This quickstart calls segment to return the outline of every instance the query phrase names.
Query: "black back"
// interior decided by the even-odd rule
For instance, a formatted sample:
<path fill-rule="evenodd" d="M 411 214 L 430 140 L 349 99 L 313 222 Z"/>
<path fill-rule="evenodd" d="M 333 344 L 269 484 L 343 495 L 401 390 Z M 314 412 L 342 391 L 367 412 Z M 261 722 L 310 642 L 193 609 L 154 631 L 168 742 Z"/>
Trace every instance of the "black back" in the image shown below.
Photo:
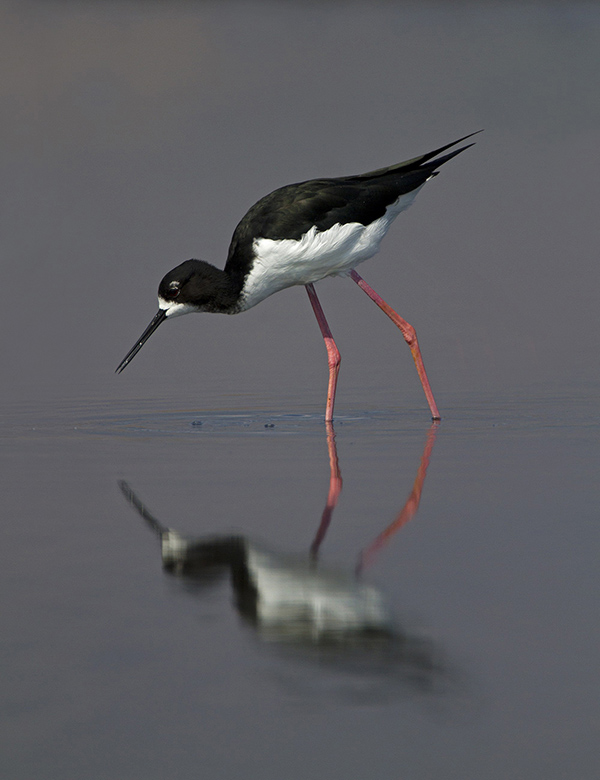
<path fill-rule="evenodd" d="M 470 136 L 466 136 L 425 155 L 385 168 L 358 175 L 331 179 L 316 179 L 285 186 L 260 199 L 247 213 L 235 229 L 230 246 L 225 271 L 241 285 L 252 263 L 252 244 L 255 238 L 299 240 L 313 225 L 319 231 L 326 231 L 334 225 L 354 222 L 367 225 L 383 216 L 389 206 L 401 196 L 419 188 L 443 164 L 473 144 L 468 145 L 436 159 L 432 158 Z"/>

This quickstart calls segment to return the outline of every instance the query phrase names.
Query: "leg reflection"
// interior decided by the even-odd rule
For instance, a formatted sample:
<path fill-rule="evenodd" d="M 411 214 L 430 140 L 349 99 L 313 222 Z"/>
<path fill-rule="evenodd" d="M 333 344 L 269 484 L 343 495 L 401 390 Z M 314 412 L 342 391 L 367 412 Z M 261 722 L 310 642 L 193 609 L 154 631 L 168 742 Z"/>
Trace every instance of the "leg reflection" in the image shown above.
<path fill-rule="evenodd" d="M 358 575 L 367 567 L 373 563 L 380 550 L 387 545 L 392 537 L 415 516 L 418 510 L 425 480 L 437 432 L 439 422 L 433 422 L 428 432 L 425 446 L 412 490 L 405 504 L 394 521 L 366 548 L 360 553 L 356 569 Z"/>
<path fill-rule="evenodd" d="M 328 422 L 326 425 L 326 431 L 328 450 L 330 469 L 330 479 L 329 490 L 326 504 L 322 514 L 321 521 L 313 542 L 310 549 L 311 557 L 316 561 L 319 548 L 326 534 L 332 518 L 333 512 L 337 504 L 342 488 L 342 480 L 335 440 L 335 431 L 332 423 Z"/>

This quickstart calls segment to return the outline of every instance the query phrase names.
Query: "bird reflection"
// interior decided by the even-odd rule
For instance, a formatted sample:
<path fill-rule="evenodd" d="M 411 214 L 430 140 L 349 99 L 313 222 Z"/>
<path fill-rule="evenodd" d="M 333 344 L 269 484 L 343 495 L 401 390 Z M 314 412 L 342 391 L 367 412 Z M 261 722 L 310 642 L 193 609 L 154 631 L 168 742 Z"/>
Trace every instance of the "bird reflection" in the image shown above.
<path fill-rule="evenodd" d="M 330 467 L 329 492 L 321 520 L 308 554 L 292 554 L 276 552 L 243 536 L 185 537 L 165 525 L 153 515 L 125 481 L 118 483 L 126 498 L 160 539 L 163 569 L 189 586 L 201 588 L 227 576 L 231 579 L 236 607 L 239 613 L 255 630 L 262 640 L 302 651 L 304 658 L 318 650 L 320 662 L 329 659 L 338 666 L 359 663 L 362 669 L 366 652 L 384 672 L 392 666 L 417 689 L 430 689 L 445 674 L 438 649 L 433 642 L 399 626 L 392 616 L 380 591 L 361 580 L 365 569 L 374 563 L 377 555 L 390 540 L 417 512 L 438 425 L 434 423 L 429 430 L 412 491 L 395 520 L 367 547 L 359 554 L 356 566 L 347 570 L 331 568 L 318 562 L 319 549 L 325 537 L 342 488 L 342 480 L 338 459 L 333 426 L 327 423 L 327 439 Z"/>

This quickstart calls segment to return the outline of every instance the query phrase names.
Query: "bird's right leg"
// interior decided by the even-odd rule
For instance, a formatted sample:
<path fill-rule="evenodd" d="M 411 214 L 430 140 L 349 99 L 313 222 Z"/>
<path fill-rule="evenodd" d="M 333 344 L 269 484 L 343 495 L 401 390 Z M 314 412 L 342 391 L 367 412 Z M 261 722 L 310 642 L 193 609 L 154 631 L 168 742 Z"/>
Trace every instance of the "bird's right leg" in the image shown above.
<path fill-rule="evenodd" d="M 330 423 L 333 419 L 333 413 L 337 381 L 341 359 L 339 351 L 336 345 L 315 290 L 313 284 L 310 283 L 305 285 L 311 304 L 319 325 L 325 344 L 327 350 L 329 370 L 329 378 L 325 421 Z"/>
<path fill-rule="evenodd" d="M 425 369 L 415 329 L 384 301 L 362 278 L 356 271 L 352 270 L 349 274 L 353 280 L 379 307 L 394 323 L 401 331 L 403 336 L 411 351 L 415 364 L 432 416 L 432 420 L 437 421 L 441 419 L 430 385 Z"/>

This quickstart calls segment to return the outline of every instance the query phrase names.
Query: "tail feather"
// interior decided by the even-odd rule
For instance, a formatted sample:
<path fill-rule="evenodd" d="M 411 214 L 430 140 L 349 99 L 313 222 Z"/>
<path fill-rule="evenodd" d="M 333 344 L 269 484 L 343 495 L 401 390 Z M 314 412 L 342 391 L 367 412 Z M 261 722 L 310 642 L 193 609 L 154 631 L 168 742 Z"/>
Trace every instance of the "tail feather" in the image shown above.
<path fill-rule="evenodd" d="M 374 170 L 351 178 L 374 178 L 396 172 L 407 172 L 424 168 L 428 169 L 432 172 L 443 164 L 474 144 L 473 142 L 436 159 L 436 156 L 459 143 L 481 132 L 481 130 L 467 135 L 426 154 L 387 167 Z M 428 163 L 425 167 L 424 163 Z"/>

